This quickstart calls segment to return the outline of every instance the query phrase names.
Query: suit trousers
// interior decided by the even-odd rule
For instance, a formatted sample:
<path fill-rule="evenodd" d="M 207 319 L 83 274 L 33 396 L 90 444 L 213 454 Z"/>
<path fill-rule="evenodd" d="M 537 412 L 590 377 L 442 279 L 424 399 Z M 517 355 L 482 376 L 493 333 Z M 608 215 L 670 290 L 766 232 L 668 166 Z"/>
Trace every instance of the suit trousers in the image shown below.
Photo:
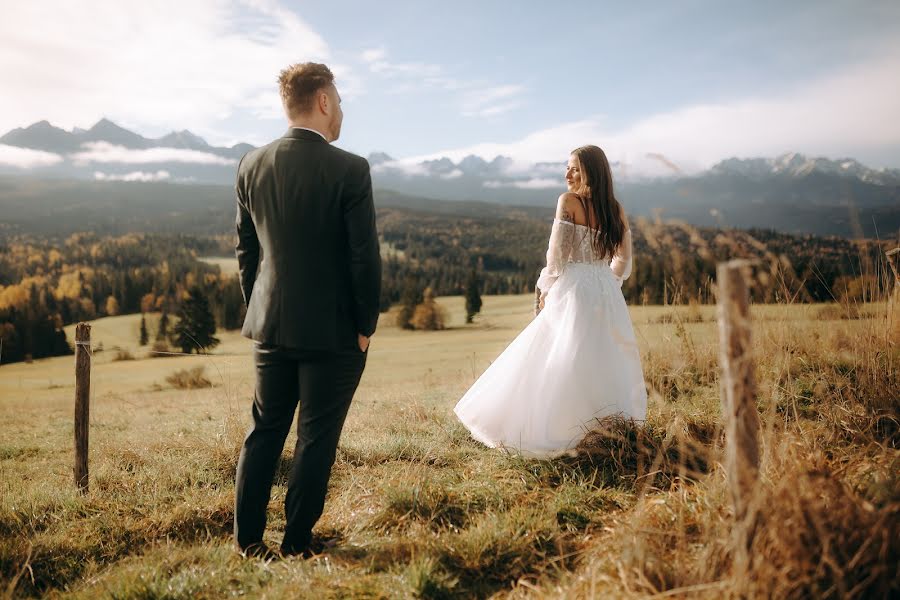
<path fill-rule="evenodd" d="M 256 372 L 256 392 L 252 411 L 253 424 L 244 441 L 237 465 L 234 532 L 237 545 L 243 549 L 262 541 L 272 487 L 285 442 L 296 411 L 297 415 L 297 440 L 288 478 L 285 503 L 286 523 L 282 549 L 299 551 L 310 544 L 313 527 L 322 514 L 329 479 L 343 425 L 366 363 L 366 354 L 355 347 L 335 352 L 302 351 L 257 343 L 254 353 Z"/>

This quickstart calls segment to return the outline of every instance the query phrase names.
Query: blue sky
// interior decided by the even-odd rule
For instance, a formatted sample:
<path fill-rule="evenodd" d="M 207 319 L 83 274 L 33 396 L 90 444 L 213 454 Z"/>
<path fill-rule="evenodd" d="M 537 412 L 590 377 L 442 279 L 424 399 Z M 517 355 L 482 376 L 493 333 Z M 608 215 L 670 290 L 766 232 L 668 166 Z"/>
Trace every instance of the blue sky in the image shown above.
<path fill-rule="evenodd" d="M 14 52 L 0 55 L 0 79 L 17 82 L 0 97 L 0 129 L 5 130 L 45 118 L 63 127 L 87 127 L 103 115 L 149 136 L 187 128 L 215 143 L 264 143 L 284 130 L 274 82 L 279 67 L 298 60 L 317 59 L 333 65 L 344 98 L 345 124 L 339 145 L 362 154 L 382 150 L 398 158 L 507 154 L 521 161 L 564 160 L 568 148 L 588 142 L 606 147 L 613 158 L 628 161 L 657 151 L 689 170 L 729 156 L 772 155 L 791 150 L 832 157 L 853 156 L 875 166 L 900 166 L 900 2 L 703 2 L 653 3 L 575 2 L 556 5 L 545 2 L 329 2 L 258 0 L 162 0 L 137 4 L 98 0 L 9 7 L 0 33 Z"/>

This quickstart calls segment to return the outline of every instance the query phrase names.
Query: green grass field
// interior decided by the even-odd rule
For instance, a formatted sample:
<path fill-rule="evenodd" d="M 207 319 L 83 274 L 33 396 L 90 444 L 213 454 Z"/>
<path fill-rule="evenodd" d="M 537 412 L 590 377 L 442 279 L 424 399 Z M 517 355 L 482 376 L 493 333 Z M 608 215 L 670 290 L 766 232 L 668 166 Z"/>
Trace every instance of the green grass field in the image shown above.
<path fill-rule="evenodd" d="M 659 593 L 671 597 L 880 597 L 898 593 L 897 561 L 900 544 L 900 457 L 897 413 L 900 367 L 896 326 L 887 320 L 885 304 L 866 305 L 850 320 L 840 306 L 755 306 L 753 312 L 763 432 L 763 472 L 757 500 L 763 514 L 751 554 L 760 558 L 741 571 L 732 565 L 729 505 L 722 472 L 715 307 L 632 307 L 651 397 L 647 425 L 604 423 L 575 458 L 533 462 L 490 450 L 471 440 L 451 412 L 456 400 L 531 318 L 531 296 L 484 297 L 483 314 L 465 326 L 462 297 L 439 299 L 451 315 L 446 332 L 407 332 L 392 326 L 392 314 L 383 315 L 342 439 L 320 531 L 342 541 L 316 560 L 243 560 L 231 548 L 233 481 L 237 455 L 249 418 L 253 386 L 251 343 L 236 332 L 219 332 L 222 343 L 208 356 L 152 358 L 137 344 L 140 315 L 106 318 L 93 322 L 93 360 L 90 441 L 91 494 L 81 497 L 73 486 L 74 361 L 71 356 L 0 366 L 0 587 L 9 596 L 67 595 L 89 598 L 217 598 L 234 595 L 275 598 L 649 597 Z M 212 388 L 178 390 L 165 380 L 174 372 L 202 365 Z M 268 540 L 277 546 L 283 521 L 284 467 L 272 494 Z M 117 349 L 128 350 L 136 360 L 116 360 Z M 159 315 L 147 315 L 151 338 Z"/>

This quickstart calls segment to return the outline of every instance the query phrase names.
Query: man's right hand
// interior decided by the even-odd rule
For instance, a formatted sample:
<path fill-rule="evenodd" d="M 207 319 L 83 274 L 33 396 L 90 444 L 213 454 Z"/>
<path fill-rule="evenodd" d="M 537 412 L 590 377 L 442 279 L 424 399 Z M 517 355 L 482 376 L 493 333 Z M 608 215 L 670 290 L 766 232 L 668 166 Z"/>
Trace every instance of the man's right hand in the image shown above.
<path fill-rule="evenodd" d="M 370 342 L 370 338 L 361 334 L 358 334 L 358 343 L 360 351 L 364 353 L 366 352 L 369 346 Z"/>

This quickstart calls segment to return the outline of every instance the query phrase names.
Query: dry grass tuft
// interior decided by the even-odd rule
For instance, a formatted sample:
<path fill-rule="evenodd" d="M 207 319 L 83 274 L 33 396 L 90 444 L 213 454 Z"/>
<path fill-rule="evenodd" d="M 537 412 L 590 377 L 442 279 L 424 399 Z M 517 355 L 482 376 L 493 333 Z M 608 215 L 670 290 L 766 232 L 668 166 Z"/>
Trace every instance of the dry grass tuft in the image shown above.
<path fill-rule="evenodd" d="M 637 488 L 644 492 L 650 489 L 668 489 L 678 481 L 696 480 L 708 472 L 711 460 L 715 451 L 714 445 L 720 441 L 719 426 L 712 422 L 674 420 L 665 427 L 653 422 L 639 423 L 632 420 L 611 417 L 596 422 L 577 448 L 578 456 L 572 461 L 583 469 L 595 469 L 604 484 L 613 485 L 630 482 Z"/>
<path fill-rule="evenodd" d="M 182 369 L 177 371 L 166 377 L 166 382 L 177 389 L 199 389 L 212 387 L 212 382 L 204 375 L 205 369 L 204 365 L 187 369 Z"/>
<path fill-rule="evenodd" d="M 896 498 L 900 487 L 896 460 L 889 471 L 868 474 L 891 491 L 885 496 L 873 488 L 853 490 L 862 482 L 856 481 L 860 474 L 843 473 L 850 465 L 845 461 L 836 461 L 819 450 L 793 447 L 776 459 L 770 467 L 771 472 L 757 499 L 759 520 L 750 553 L 751 564 L 738 585 L 757 595 L 770 597 L 865 598 L 887 597 L 897 592 L 900 573 L 900 502 Z M 868 471 L 878 465 L 855 465 Z"/>
<path fill-rule="evenodd" d="M 120 348 L 116 348 L 116 352 L 112 360 L 115 361 L 128 361 L 135 360 L 135 356 L 129 350 Z"/>

